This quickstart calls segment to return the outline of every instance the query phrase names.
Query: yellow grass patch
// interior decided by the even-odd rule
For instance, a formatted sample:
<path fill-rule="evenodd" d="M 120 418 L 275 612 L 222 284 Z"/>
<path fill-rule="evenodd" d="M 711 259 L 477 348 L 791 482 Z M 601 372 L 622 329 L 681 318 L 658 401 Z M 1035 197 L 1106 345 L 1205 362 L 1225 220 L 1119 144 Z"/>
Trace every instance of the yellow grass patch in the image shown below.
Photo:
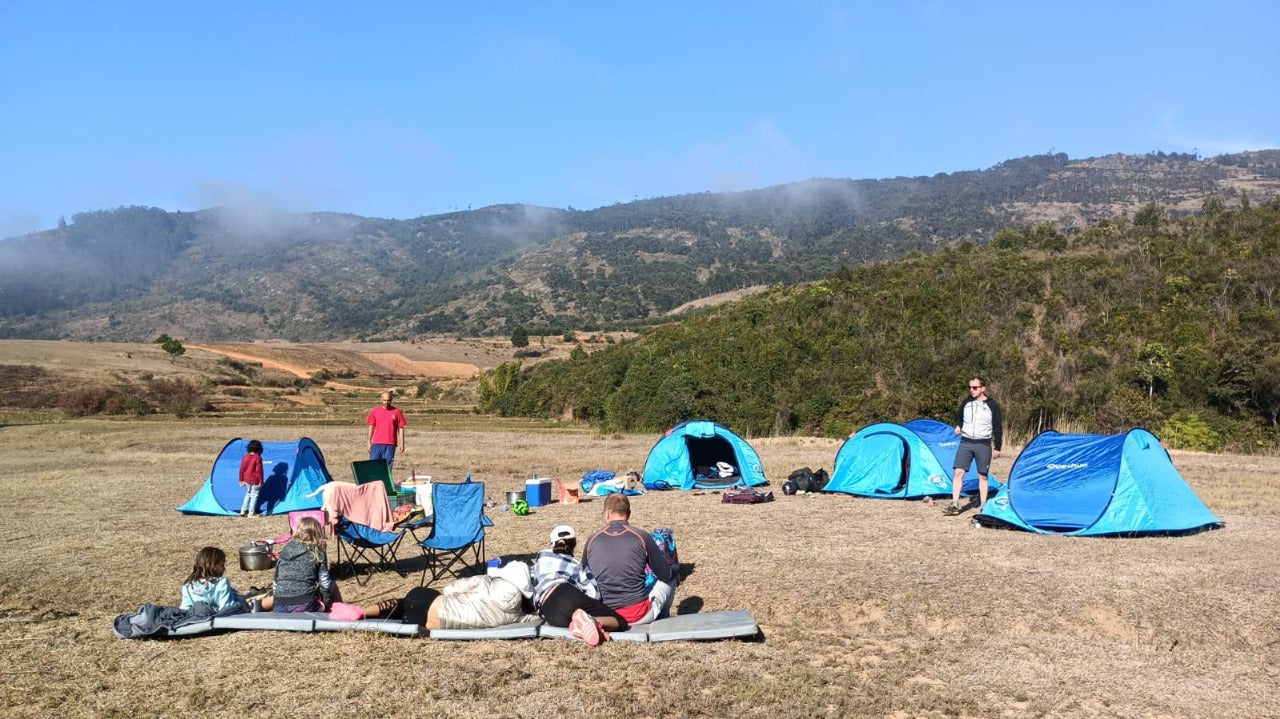
<path fill-rule="evenodd" d="M 145 603 L 174 603 L 196 550 L 209 543 L 228 551 L 234 586 L 265 585 L 271 573 L 239 571 L 234 550 L 249 540 L 283 534 L 285 519 L 186 517 L 173 511 L 199 488 L 221 446 L 234 435 L 275 441 L 309 435 L 319 443 L 335 476 L 349 478 L 348 462 L 364 457 L 365 431 L 357 418 L 345 416 L 328 425 L 93 420 L 0 429 L 0 488 L 8 509 L 0 534 L 0 709 L 4 716 L 177 716 L 276 717 L 307 715 L 493 717 L 609 716 L 638 717 L 1054 716 L 1141 717 L 1276 716 L 1280 711 L 1275 669 L 1280 660 L 1275 568 L 1280 550 L 1280 459 L 1176 453 L 1174 463 L 1228 528 L 1183 538 L 1077 539 L 978 529 L 918 502 L 863 500 L 842 496 L 784 497 L 763 505 L 724 505 L 716 494 L 651 493 L 633 501 L 635 524 L 672 526 L 689 573 L 677 596 L 678 612 L 751 609 L 766 634 L 763 642 L 580 645 L 566 641 L 445 642 L 356 634 L 232 633 L 169 641 L 121 641 L 111 637 L 110 620 Z M 443 417 L 413 424 L 396 476 L 415 470 L 454 482 L 470 472 L 497 501 L 531 474 L 573 479 L 590 469 L 640 469 L 656 437 L 544 431 L 535 424 L 490 422 L 482 432 Z M 550 506 L 522 518 L 492 510 L 489 556 L 528 557 L 544 544 L 548 528 L 565 522 L 586 533 L 600 524 L 601 501 Z M 774 485 L 799 466 L 831 468 L 838 441 L 783 438 L 752 440 Z M 344 582 L 349 599 L 361 603 L 401 594 L 417 581 L 381 573 L 365 589 Z M 995 474 L 1006 476 L 1016 450 L 996 461 Z"/>

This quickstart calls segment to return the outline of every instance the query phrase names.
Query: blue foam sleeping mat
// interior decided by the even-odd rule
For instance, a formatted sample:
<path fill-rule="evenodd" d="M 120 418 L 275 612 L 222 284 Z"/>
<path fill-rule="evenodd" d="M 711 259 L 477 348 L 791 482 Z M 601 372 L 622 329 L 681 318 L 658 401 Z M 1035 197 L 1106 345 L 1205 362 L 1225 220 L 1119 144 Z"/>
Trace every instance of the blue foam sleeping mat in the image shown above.
<path fill-rule="evenodd" d="M 441 640 L 463 640 L 561 638 L 576 640 L 566 628 L 552 627 L 539 620 L 506 625 L 494 628 L 458 630 L 442 629 L 429 632 L 418 625 L 387 619 L 369 619 L 353 621 L 334 621 L 325 613 L 282 613 L 262 612 L 229 615 L 187 625 L 167 633 L 172 637 L 188 636 L 223 630 L 254 630 L 308 632 L 331 631 L 368 631 Z M 748 611 L 718 611 L 676 616 L 635 627 L 626 632 L 610 632 L 611 640 L 645 642 L 716 640 L 734 638 L 750 638 L 759 635 L 759 628 Z"/>

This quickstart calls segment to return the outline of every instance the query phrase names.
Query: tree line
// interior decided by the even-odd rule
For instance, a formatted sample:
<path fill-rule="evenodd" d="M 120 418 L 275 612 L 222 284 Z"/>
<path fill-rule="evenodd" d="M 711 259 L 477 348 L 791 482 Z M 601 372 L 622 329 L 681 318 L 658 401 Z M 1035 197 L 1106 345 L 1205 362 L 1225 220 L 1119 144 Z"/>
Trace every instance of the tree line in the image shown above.
<path fill-rule="evenodd" d="M 1196 215 L 1172 219 L 1159 205 L 1147 205 L 1130 220 L 1106 221 L 1069 233 L 1047 225 L 1004 227 L 989 248 L 964 243 L 929 256 L 918 253 L 901 260 L 838 270 L 819 282 L 781 287 L 733 304 L 704 311 L 682 322 L 650 328 L 634 341 L 526 368 L 510 362 L 481 379 L 481 410 L 521 416 L 574 416 L 607 431 L 661 431 L 687 418 L 710 417 L 748 435 L 799 433 L 842 437 L 869 423 L 927 417 L 950 418 L 970 374 L 988 375 L 994 394 L 1006 407 L 1010 433 L 1025 438 L 1046 429 L 1110 433 L 1138 426 L 1152 428 L 1174 447 L 1252 451 L 1277 446 L 1280 401 L 1280 200 L 1230 210 L 1220 197 L 1210 197 Z"/>

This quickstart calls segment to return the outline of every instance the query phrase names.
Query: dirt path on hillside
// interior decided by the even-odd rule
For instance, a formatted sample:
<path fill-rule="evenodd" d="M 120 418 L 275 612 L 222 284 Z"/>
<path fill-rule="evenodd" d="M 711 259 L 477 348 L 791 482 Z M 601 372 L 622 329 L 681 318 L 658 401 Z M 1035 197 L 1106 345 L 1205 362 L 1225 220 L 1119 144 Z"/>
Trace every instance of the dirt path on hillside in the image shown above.
<path fill-rule="evenodd" d="M 480 371 L 477 365 L 466 363 L 418 360 L 410 359 L 399 353 L 360 353 L 367 358 L 395 373 L 423 376 L 468 379 L 477 375 Z"/>
<path fill-rule="evenodd" d="M 309 379 L 314 371 L 299 366 L 244 353 L 204 345 L 188 344 L 188 348 L 197 349 L 234 359 L 256 363 L 268 368 L 284 371 L 304 379 Z M 330 381 L 326 381 L 323 386 L 326 388 L 345 391 L 357 391 L 368 392 L 371 388 Z"/>
<path fill-rule="evenodd" d="M 470 379 L 481 372 L 475 364 L 455 362 L 415 360 L 398 353 L 378 353 L 356 352 L 358 356 L 391 374 L 448 379 Z M 269 357 L 224 346 L 191 344 L 189 347 L 231 358 L 260 364 L 265 367 L 286 372 L 305 379 L 310 379 L 319 368 L 294 363 L 275 357 Z M 370 387 L 364 387 L 331 381 L 324 383 L 325 388 L 348 391 L 370 391 Z"/>

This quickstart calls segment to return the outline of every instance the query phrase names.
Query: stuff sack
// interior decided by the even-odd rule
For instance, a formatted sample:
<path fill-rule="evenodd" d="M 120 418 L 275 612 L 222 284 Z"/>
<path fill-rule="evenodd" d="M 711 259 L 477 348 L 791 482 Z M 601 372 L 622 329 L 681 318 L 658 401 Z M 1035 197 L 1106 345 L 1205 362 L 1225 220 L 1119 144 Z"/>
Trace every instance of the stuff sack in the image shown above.
<path fill-rule="evenodd" d="M 757 490 L 751 489 L 746 489 L 742 490 L 735 490 L 725 491 L 722 495 L 722 503 L 743 504 L 751 504 L 769 502 L 774 501 L 774 496 L 772 492 L 763 493 Z"/>

